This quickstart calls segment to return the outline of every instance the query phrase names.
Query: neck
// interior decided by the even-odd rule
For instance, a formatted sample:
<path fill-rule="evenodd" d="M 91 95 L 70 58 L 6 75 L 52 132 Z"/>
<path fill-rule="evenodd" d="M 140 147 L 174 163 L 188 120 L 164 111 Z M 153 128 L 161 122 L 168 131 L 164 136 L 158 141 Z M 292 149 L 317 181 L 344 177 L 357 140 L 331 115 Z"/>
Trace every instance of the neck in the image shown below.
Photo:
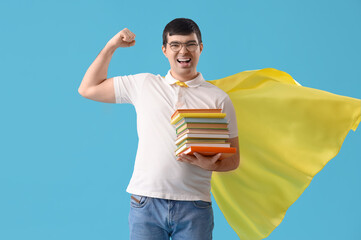
<path fill-rule="evenodd" d="M 177 80 L 182 81 L 180 82 L 185 82 L 193 79 L 197 77 L 199 73 L 196 71 L 182 74 L 178 74 L 173 71 L 172 70 L 171 68 L 170 74 L 173 75 L 171 76 Z"/>

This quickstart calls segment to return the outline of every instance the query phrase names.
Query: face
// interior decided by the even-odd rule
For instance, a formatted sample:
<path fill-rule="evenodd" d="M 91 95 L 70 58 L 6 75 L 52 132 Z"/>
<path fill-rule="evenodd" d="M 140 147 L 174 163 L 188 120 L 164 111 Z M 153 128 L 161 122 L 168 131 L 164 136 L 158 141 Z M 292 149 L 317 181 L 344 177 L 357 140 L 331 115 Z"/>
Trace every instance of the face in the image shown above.
<path fill-rule="evenodd" d="M 183 79 L 189 77 L 194 77 L 197 73 L 196 69 L 199 59 L 201 53 L 203 49 L 203 43 L 199 43 L 196 35 L 197 34 L 193 33 L 188 35 L 176 35 L 168 36 L 168 44 L 166 44 L 166 47 L 162 46 L 162 50 L 164 54 L 168 59 L 170 64 L 172 76 L 178 78 Z M 195 51 L 190 51 L 186 48 L 186 44 L 182 45 L 181 44 L 182 48 L 177 52 L 175 52 L 171 49 L 169 44 L 174 43 L 174 42 L 187 43 L 189 44 L 194 43 L 200 44 L 197 46 Z M 187 59 L 187 62 L 183 61 Z"/>

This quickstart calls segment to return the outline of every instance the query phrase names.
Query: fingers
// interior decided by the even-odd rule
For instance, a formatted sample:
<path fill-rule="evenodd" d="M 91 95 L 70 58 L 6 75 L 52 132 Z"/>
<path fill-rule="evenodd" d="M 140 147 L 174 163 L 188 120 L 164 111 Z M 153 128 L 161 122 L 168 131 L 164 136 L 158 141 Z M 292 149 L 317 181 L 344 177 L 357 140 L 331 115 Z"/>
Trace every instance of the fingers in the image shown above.
<path fill-rule="evenodd" d="M 192 156 L 185 154 L 180 154 L 177 159 L 178 160 L 189 162 L 192 162 L 196 160 L 197 159 L 203 160 L 208 159 L 207 161 L 215 162 L 216 161 L 221 157 L 221 153 L 216 154 L 212 156 L 203 156 L 203 155 L 196 152 L 194 152 L 194 156 Z"/>
<path fill-rule="evenodd" d="M 182 154 L 178 156 L 177 160 L 180 161 L 191 163 L 192 163 L 195 157 L 187 155 L 188 154 Z"/>
<path fill-rule="evenodd" d="M 130 45 L 128 46 L 134 46 L 135 44 L 135 40 L 134 40 L 128 44 Z"/>
<path fill-rule="evenodd" d="M 123 29 L 125 32 L 126 33 L 130 36 L 128 37 L 135 38 L 135 34 L 128 29 L 129 28 L 125 28 Z"/>
<path fill-rule="evenodd" d="M 216 154 L 211 156 L 203 156 L 203 155 L 196 152 L 195 151 L 194 156 L 195 156 L 199 159 L 203 159 L 206 158 L 209 160 L 207 161 L 215 162 L 221 157 L 221 153 Z"/>
<path fill-rule="evenodd" d="M 221 157 L 221 153 L 219 153 L 213 156 L 213 160 L 217 160 Z"/>
<path fill-rule="evenodd" d="M 130 31 L 129 29 L 125 28 L 120 32 L 123 34 L 121 34 L 123 37 L 123 41 L 128 42 L 133 42 L 134 40 L 133 46 L 135 43 L 135 34 Z"/>

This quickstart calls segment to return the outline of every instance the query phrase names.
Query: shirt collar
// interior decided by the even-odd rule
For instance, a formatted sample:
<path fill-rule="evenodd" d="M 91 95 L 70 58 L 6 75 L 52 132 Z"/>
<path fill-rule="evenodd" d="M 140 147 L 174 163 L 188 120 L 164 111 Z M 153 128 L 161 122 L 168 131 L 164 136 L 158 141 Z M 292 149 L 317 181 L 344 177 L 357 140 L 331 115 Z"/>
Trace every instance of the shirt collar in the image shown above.
<path fill-rule="evenodd" d="M 200 73 L 193 79 L 189 80 L 185 82 L 188 87 L 197 87 L 203 83 L 205 81 L 201 73 Z M 176 80 L 171 74 L 169 69 L 168 72 L 166 76 L 165 77 L 166 81 L 171 85 L 176 83 L 179 80 Z"/>

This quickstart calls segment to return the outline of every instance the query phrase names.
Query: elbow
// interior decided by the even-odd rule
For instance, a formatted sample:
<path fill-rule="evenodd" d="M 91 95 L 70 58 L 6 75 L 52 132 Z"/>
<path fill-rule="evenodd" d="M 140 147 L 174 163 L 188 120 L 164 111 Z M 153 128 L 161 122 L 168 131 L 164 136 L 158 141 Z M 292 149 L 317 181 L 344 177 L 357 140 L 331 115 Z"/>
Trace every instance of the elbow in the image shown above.
<path fill-rule="evenodd" d="M 235 160 L 234 165 L 232 170 L 234 170 L 238 169 L 239 165 L 240 165 L 240 161 L 239 157 Z"/>
<path fill-rule="evenodd" d="M 85 84 L 84 83 L 85 79 L 84 81 L 84 78 L 83 78 L 81 83 L 78 88 L 78 92 L 81 96 L 85 97 L 88 91 L 88 86 Z"/>
<path fill-rule="evenodd" d="M 86 97 L 86 95 L 85 90 L 80 87 L 78 88 L 78 92 L 81 96 Z"/>

